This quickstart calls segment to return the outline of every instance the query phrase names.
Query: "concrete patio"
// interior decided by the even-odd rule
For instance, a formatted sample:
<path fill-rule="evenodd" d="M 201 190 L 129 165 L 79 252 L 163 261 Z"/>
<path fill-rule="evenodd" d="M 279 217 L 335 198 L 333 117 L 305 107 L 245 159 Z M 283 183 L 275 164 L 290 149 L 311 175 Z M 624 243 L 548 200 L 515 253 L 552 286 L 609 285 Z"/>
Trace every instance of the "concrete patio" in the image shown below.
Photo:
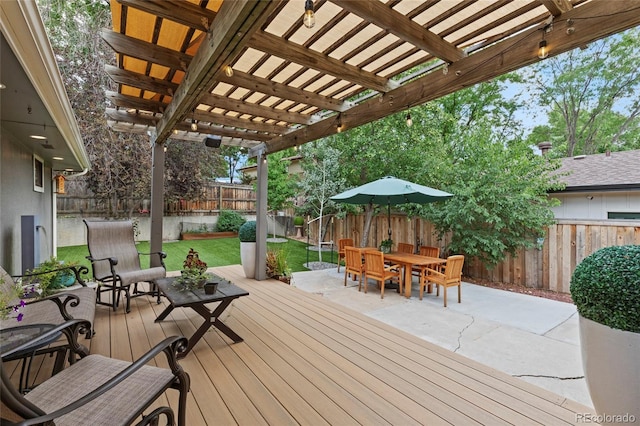
<path fill-rule="evenodd" d="M 340 273 L 333 269 L 293 273 L 292 285 L 305 291 L 319 295 L 440 346 L 588 406 L 592 404 L 583 375 L 580 350 L 577 313 L 574 305 L 562 302 L 465 283 L 462 288 L 462 303 L 458 305 L 456 291 L 452 288 L 448 296 L 448 308 L 443 307 L 442 295 L 426 294 L 421 302 L 418 298 L 417 284 L 414 280 L 411 299 L 407 299 L 392 290 L 386 290 L 384 300 L 371 280 L 367 295 L 358 291 L 358 282 L 348 279 L 345 288 L 343 268 Z"/>

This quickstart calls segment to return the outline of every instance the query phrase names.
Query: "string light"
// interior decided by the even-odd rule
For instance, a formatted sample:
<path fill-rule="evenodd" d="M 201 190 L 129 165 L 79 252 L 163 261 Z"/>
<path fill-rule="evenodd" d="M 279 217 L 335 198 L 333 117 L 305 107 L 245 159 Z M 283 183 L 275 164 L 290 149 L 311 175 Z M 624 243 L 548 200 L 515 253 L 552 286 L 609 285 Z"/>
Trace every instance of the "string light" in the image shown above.
<path fill-rule="evenodd" d="M 305 11 L 303 17 L 303 23 L 305 27 L 309 28 L 313 28 L 315 24 L 315 20 L 314 5 L 313 0 L 306 0 L 305 3 Z"/>
<path fill-rule="evenodd" d="M 232 77 L 234 73 L 233 69 L 230 65 L 226 65 L 224 68 L 224 72 L 227 77 Z"/>
<path fill-rule="evenodd" d="M 548 57 L 549 53 L 546 40 L 541 40 L 539 44 L 538 56 L 540 59 L 544 59 Z"/>
<path fill-rule="evenodd" d="M 448 69 L 449 63 L 447 62 L 445 62 L 442 69 L 442 73 L 445 75 L 447 75 L 449 71 L 449 67 Z"/>
<path fill-rule="evenodd" d="M 538 56 L 540 59 L 544 59 L 548 57 L 549 53 L 547 42 L 545 39 L 545 34 L 551 30 L 551 24 L 546 24 L 542 31 L 542 39 L 539 43 Z"/>
<path fill-rule="evenodd" d="M 341 133 L 343 129 L 343 124 L 341 119 L 341 115 L 338 115 L 338 119 L 337 128 L 336 126 L 337 133 Z"/>
<path fill-rule="evenodd" d="M 198 127 L 197 120 L 193 119 L 190 127 L 192 131 L 197 131 L 198 129 Z"/>
<path fill-rule="evenodd" d="M 411 114 L 409 113 L 407 113 L 406 118 L 406 125 L 409 127 L 411 127 L 413 123 L 412 120 Z"/>

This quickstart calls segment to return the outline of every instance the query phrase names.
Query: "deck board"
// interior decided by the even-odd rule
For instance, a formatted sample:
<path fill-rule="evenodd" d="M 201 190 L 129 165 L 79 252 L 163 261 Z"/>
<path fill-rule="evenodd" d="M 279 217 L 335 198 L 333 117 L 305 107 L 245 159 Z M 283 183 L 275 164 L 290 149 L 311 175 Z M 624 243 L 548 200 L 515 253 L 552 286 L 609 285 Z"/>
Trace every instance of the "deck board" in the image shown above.
<path fill-rule="evenodd" d="M 220 318 L 245 340 L 236 344 L 213 328 L 180 363 L 191 376 L 191 390 L 188 397 L 187 425 L 265 425 L 448 424 L 468 425 L 473 424 L 577 424 L 577 413 L 591 413 L 592 409 L 469 359 L 347 308 L 274 280 L 260 281 L 244 279 L 241 266 L 213 267 L 213 271 L 247 290 L 251 294 L 235 300 Z M 92 352 L 127 360 L 136 358 L 167 336 L 182 334 L 189 336 L 201 324 L 202 318 L 191 309 L 175 309 L 163 322 L 155 323 L 154 319 L 166 306 L 166 299 L 159 305 L 152 297 L 142 296 L 132 300 L 131 312 L 125 315 L 122 308 L 115 312 L 105 306 L 97 306 L 94 338 L 86 342 Z M 176 392 L 169 391 L 161 402 L 177 408 Z M 167 367 L 164 358 L 158 356 L 155 363 L 161 367 Z"/>

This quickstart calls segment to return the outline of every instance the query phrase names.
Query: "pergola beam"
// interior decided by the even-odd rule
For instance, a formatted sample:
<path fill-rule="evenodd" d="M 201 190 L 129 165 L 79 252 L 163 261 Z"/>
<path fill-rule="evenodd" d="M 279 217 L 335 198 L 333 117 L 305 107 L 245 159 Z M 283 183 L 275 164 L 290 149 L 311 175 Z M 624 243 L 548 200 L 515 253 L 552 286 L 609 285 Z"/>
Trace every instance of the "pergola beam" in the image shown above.
<path fill-rule="evenodd" d="M 278 6 L 281 1 L 253 0 L 236 0 L 231 2 L 227 1 L 223 2 L 214 22 L 194 57 L 184 78 L 161 120 L 157 126 L 157 142 L 161 143 L 170 137 L 173 128 L 189 114 L 197 104 L 203 92 L 208 92 L 218 80 L 224 66 L 232 62 L 243 50 L 254 33 L 259 29 L 269 16 Z"/>
<path fill-rule="evenodd" d="M 371 99 L 341 114 L 341 122 L 349 129 L 425 103 L 478 83 L 483 82 L 539 61 L 536 54 L 541 36 L 541 27 L 528 30 L 462 59 L 451 65 L 447 74 L 437 71 L 428 74 L 388 93 Z M 579 47 L 590 42 L 625 30 L 640 24 L 640 14 L 637 9 L 637 3 L 629 1 L 617 2 L 591 2 L 562 15 L 562 21 L 573 19 L 575 29 L 571 36 L 567 34 L 564 27 L 556 25 L 553 31 L 545 35 L 552 55 L 556 55 Z M 335 116 L 312 125 L 287 133 L 251 150 L 249 155 L 254 156 L 258 151 L 275 152 L 337 133 Z"/>
<path fill-rule="evenodd" d="M 319 52 L 313 51 L 303 46 L 262 31 L 255 33 L 250 43 L 251 47 L 268 54 L 331 75 L 338 78 L 342 78 L 366 88 L 381 92 L 387 92 L 398 86 L 388 79 L 369 72 L 363 71 L 355 66 L 347 64 L 341 61 Z"/>
<path fill-rule="evenodd" d="M 404 15 L 397 12 L 387 5 L 379 1 L 330 0 L 344 9 L 381 28 L 412 44 L 416 47 L 429 53 L 447 62 L 451 63 L 463 58 L 465 54 L 450 43 L 447 42 L 441 37 L 424 28 Z"/>

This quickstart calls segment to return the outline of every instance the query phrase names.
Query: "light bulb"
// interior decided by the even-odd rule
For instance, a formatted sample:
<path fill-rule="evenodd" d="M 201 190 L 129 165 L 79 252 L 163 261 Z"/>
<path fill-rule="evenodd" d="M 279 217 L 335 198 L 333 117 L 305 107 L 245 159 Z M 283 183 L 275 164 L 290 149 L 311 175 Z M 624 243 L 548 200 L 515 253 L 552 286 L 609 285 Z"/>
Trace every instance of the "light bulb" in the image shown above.
<path fill-rule="evenodd" d="M 224 72 L 227 77 L 232 77 L 234 73 L 233 70 L 234 69 L 230 66 L 228 65 L 224 67 Z"/>
<path fill-rule="evenodd" d="M 191 124 L 191 126 L 190 126 L 192 131 L 197 131 L 198 129 L 197 120 L 193 120 Z"/>
<path fill-rule="evenodd" d="M 343 129 L 342 127 L 342 123 L 340 122 L 339 122 L 336 129 L 337 131 L 337 133 L 341 133 Z"/>
<path fill-rule="evenodd" d="M 313 28 L 315 24 L 315 18 L 313 0 L 306 0 L 305 3 L 305 10 L 303 18 L 303 24 L 308 28 Z"/>
<path fill-rule="evenodd" d="M 411 127 L 413 123 L 412 120 L 411 114 L 409 113 L 407 113 L 406 118 L 406 125 L 409 127 Z"/>
<path fill-rule="evenodd" d="M 549 53 L 546 40 L 541 40 L 539 44 L 539 47 L 538 56 L 540 59 L 544 59 L 548 57 Z"/>
<path fill-rule="evenodd" d="M 442 69 L 442 73 L 445 75 L 447 75 L 449 71 L 448 66 L 449 64 L 446 62 L 445 62 Z"/>

